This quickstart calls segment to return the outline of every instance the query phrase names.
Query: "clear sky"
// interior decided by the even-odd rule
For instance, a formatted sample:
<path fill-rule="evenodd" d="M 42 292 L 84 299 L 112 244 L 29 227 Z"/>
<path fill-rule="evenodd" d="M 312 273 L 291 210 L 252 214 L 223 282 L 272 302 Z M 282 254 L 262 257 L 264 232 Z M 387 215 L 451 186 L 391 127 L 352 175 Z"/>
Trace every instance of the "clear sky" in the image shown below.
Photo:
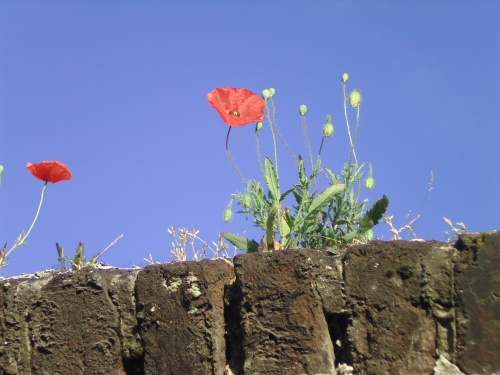
<path fill-rule="evenodd" d="M 243 87 L 258 93 L 268 87 L 276 88 L 277 124 L 295 152 L 306 156 L 298 107 L 306 103 L 310 109 L 307 118 L 313 149 L 317 150 L 326 116 L 331 113 L 336 131 L 323 152 L 323 163 L 338 172 L 348 157 L 348 137 L 343 117 L 341 73 L 350 73 L 349 89 L 361 89 L 363 96 L 357 153 L 360 160 L 374 164 L 375 189 L 363 193 L 371 202 L 385 194 L 390 198 L 389 212 L 399 227 L 417 214 L 427 193 L 432 170 L 435 181 L 414 230 L 420 238 L 446 240 L 448 227 L 443 218 L 464 222 L 470 231 L 488 231 L 500 228 L 499 169 L 500 68 L 499 1 L 176 1 L 0 1 L 0 163 L 5 166 L 0 189 L 0 241 L 10 248 L 21 231 L 28 229 L 36 211 L 43 183 L 27 172 L 26 163 L 57 159 L 71 168 L 74 178 L 47 187 L 44 206 L 28 245 L 15 250 L 0 275 L 9 276 L 57 267 L 56 240 L 72 255 L 79 241 L 84 241 L 88 257 L 96 254 L 123 233 L 124 237 L 102 257 L 103 262 L 122 267 L 144 264 L 150 253 L 156 261 L 170 261 L 171 238 L 166 230 L 171 226 L 196 227 L 207 242 L 217 239 L 219 230 L 243 234 L 252 224 L 241 215 L 228 225 L 222 219 L 231 194 L 245 189 L 227 159 L 224 145 L 227 126 L 207 101 L 207 93 L 218 87 Z M 230 149 L 245 178 L 259 178 L 253 124 L 231 131 Z M 297 171 L 292 162 L 286 167 L 287 154 L 282 150 L 283 188 L 295 182 Z M 375 226 L 376 237 L 389 240 L 388 225 Z M 261 232 L 253 232 L 257 241 Z"/>

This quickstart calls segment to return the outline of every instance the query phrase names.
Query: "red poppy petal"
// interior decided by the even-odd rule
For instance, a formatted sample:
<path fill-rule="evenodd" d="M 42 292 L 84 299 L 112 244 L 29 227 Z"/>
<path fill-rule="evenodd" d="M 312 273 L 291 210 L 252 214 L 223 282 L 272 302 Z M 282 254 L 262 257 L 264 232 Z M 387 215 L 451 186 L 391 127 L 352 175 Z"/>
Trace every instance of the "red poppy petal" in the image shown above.
<path fill-rule="evenodd" d="M 249 90 L 242 88 L 217 88 L 208 94 L 208 100 L 210 105 L 215 108 L 226 123 L 231 126 L 242 126 L 251 123 L 261 121 L 264 119 L 264 111 L 265 103 L 262 98 Z"/>
<path fill-rule="evenodd" d="M 33 176 L 43 181 L 48 182 L 54 183 L 65 180 L 68 180 L 72 178 L 72 174 L 68 167 L 62 163 L 58 161 L 44 161 L 44 162 L 32 164 L 33 163 L 27 163 L 26 167 L 30 172 Z"/>

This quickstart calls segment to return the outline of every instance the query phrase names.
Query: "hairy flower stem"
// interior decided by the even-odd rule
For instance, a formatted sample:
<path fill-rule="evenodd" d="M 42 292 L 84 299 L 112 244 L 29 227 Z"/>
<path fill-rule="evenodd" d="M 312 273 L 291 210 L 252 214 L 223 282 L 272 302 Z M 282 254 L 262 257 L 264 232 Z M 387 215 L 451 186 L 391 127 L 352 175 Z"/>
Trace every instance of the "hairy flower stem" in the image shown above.
<path fill-rule="evenodd" d="M 232 128 L 232 126 L 229 126 L 228 133 L 227 131 L 226 141 L 225 146 L 226 144 L 226 150 L 228 150 L 228 144 L 230 132 Z"/>
<path fill-rule="evenodd" d="M 324 135 L 323 138 L 322 138 L 318 154 L 318 157 L 320 157 L 322 150 L 322 146 L 323 148 L 324 141 L 326 137 Z"/>
<path fill-rule="evenodd" d="M 244 179 L 242 174 L 234 161 L 229 150 L 230 149 L 226 149 L 227 154 L 230 162 L 237 173 L 239 177 L 243 183 L 243 184 L 247 184 L 246 183 Z"/>
<path fill-rule="evenodd" d="M 358 106 L 357 109 L 356 121 L 356 125 L 354 134 L 353 143 L 352 148 L 353 146 L 353 152 L 355 159 L 356 166 L 358 163 L 356 157 L 355 150 L 357 139 L 358 130 L 359 126 L 360 114 L 360 106 Z"/>
<path fill-rule="evenodd" d="M 229 150 L 228 145 L 229 135 L 232 128 L 232 126 L 230 126 L 226 137 L 226 152 L 230 161 L 230 162 L 240 178 L 244 185 L 245 184 L 246 184 L 242 174 L 234 161 Z"/>
<path fill-rule="evenodd" d="M 273 116 L 272 115 L 272 120 L 271 122 L 271 117 L 269 117 L 271 126 L 273 127 L 281 141 L 291 156 L 298 168 L 298 161 L 294 154 L 286 142 L 284 138 L 278 128 L 276 124 L 275 117 L 275 106 L 274 101 L 272 98 L 270 99 L 271 103 Z"/>
<path fill-rule="evenodd" d="M 302 116 L 302 124 L 304 135 L 304 136 L 307 146 L 308 149 L 311 166 L 311 170 L 315 169 L 314 168 L 313 164 L 313 160 L 311 148 L 307 133 L 307 127 L 306 120 L 305 116 Z"/>
<path fill-rule="evenodd" d="M 7 253 L 5 257 L 6 260 L 8 257 L 14 250 L 22 245 L 24 245 L 35 225 L 39 216 L 41 209 L 43 203 L 45 190 L 47 185 L 46 181 L 42 189 L 41 197 L 37 211 L 34 219 L 30 227 L 24 236 L 20 236 L 16 241 L 14 245 Z"/>
<path fill-rule="evenodd" d="M 344 105 L 344 113 L 346 121 L 348 133 L 349 138 L 351 147 L 351 152 L 349 160 L 349 164 L 351 164 L 352 158 L 354 156 L 355 163 L 357 164 L 357 159 L 355 151 L 355 139 L 352 138 L 350 128 L 349 120 L 347 112 L 347 102 L 346 87 L 346 83 L 343 84 Z M 357 118 L 359 123 L 359 106 L 358 108 L 358 116 Z M 356 127 L 356 135 L 357 133 L 357 125 Z"/>
<path fill-rule="evenodd" d="M 263 162 L 262 159 L 261 149 L 259 131 L 260 133 L 260 130 L 256 130 L 256 142 L 258 159 L 260 168 L 263 176 L 265 175 Z"/>
<path fill-rule="evenodd" d="M 273 138 L 274 156 L 275 161 L 274 166 L 276 170 L 277 175 L 279 176 L 278 158 L 276 141 L 275 132 L 274 116 L 272 118 L 271 116 L 271 112 L 268 105 L 266 100 L 266 110 L 267 112 L 270 125 L 272 137 Z"/>

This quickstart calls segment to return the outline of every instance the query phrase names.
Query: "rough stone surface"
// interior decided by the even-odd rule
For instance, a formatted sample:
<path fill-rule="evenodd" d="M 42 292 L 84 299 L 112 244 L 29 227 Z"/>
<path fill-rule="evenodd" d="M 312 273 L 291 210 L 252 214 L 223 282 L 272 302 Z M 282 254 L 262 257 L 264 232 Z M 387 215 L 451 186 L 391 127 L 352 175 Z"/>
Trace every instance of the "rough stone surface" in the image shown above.
<path fill-rule="evenodd" d="M 348 249 L 345 260 L 345 277 L 347 298 L 351 314 L 348 334 L 352 357 L 355 370 L 368 374 L 431 374 L 434 366 L 436 347 L 436 327 L 429 304 L 424 295 L 426 287 L 426 274 L 422 264 L 436 252 L 441 251 L 431 243 L 412 243 L 401 241 L 386 243 L 377 241 L 361 246 L 354 246 Z M 450 286 L 452 280 L 448 277 Z"/>
<path fill-rule="evenodd" d="M 128 286 L 116 281 L 117 277 L 131 273 L 130 271 L 118 270 L 103 272 L 93 271 L 69 272 L 50 275 L 37 279 L 15 279 L 2 283 L 2 289 L 0 300 L 3 312 L 0 316 L 1 330 L 0 366 L 4 367 L 4 374 L 126 374 L 126 361 L 122 352 L 123 336 L 129 340 L 124 345 L 131 345 L 134 336 L 129 331 L 132 327 L 123 326 L 120 333 L 120 316 L 130 315 L 124 319 L 132 323 L 135 319 L 135 311 L 123 311 L 119 313 L 117 307 L 130 305 L 133 295 L 120 293 Z M 113 301 L 109 294 L 122 295 Z M 140 353 L 142 347 L 133 344 Z M 113 292 L 112 281 L 118 289 Z"/>
<path fill-rule="evenodd" d="M 492 232 L 461 236 L 455 244 L 438 242 L 374 242 L 333 251 L 291 250 L 241 255 L 234 258 L 234 266 L 227 260 L 176 263 L 150 266 L 140 270 L 100 269 L 72 272 L 45 272 L 34 276 L 0 279 L 0 375 L 69 374 L 155 375 L 162 374 L 190 375 L 203 374 L 227 375 L 290 374 L 440 374 L 500 374 L 500 233 Z"/>
<path fill-rule="evenodd" d="M 316 280 L 320 277 L 324 295 L 331 294 L 331 301 L 337 301 L 339 305 L 335 307 L 329 300 L 330 310 L 342 311 L 344 303 L 342 296 L 342 283 L 332 283 L 329 294 L 324 291 L 324 279 L 341 280 L 341 271 L 335 267 L 335 258 L 326 256 L 323 252 L 312 250 L 298 251 L 286 250 L 273 253 L 257 253 L 235 257 L 235 271 L 237 278 L 235 297 L 227 302 L 237 306 L 241 327 L 240 336 L 242 344 L 240 366 L 231 368 L 234 374 L 300 374 L 333 373 L 335 369 L 335 356 L 321 297 Z"/>
<path fill-rule="evenodd" d="M 456 319 L 458 330 L 457 364 L 467 373 L 482 374 L 500 374 L 500 233 L 489 234 L 481 233 L 474 235 L 462 236 L 456 245 L 461 255 L 455 267 L 457 295 L 460 303 Z"/>
<path fill-rule="evenodd" d="M 142 338 L 144 342 L 144 373 L 149 374 L 206 374 L 223 375 L 226 365 L 226 354 L 224 308 L 224 296 L 225 286 L 230 284 L 234 278 L 233 266 L 223 260 L 212 261 L 186 262 L 147 267 L 138 275 L 136 289 L 137 299 Z"/>

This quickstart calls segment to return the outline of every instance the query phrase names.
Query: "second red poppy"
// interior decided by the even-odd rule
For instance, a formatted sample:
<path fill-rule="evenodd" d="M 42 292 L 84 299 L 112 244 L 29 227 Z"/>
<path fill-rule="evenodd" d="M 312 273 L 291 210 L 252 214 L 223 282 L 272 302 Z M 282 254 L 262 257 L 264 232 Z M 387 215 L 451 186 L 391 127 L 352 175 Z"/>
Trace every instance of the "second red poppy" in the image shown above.
<path fill-rule="evenodd" d="M 26 167 L 31 173 L 35 177 L 43 181 L 47 182 L 56 183 L 60 181 L 72 179 L 72 174 L 68 167 L 62 163 L 58 161 L 44 161 L 44 162 L 32 164 L 33 163 L 27 163 Z"/>

